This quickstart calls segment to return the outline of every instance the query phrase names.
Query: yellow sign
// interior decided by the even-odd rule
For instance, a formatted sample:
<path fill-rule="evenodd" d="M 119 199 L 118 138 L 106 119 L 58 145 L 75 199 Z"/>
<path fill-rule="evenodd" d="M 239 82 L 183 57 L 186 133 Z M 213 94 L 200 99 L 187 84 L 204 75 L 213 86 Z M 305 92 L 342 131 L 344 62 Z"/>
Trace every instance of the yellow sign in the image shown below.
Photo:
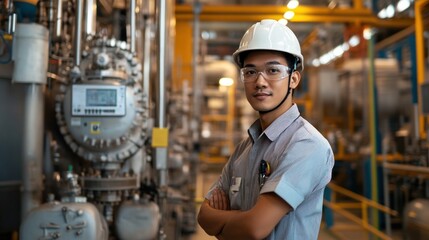
<path fill-rule="evenodd" d="M 152 147 L 167 147 L 168 145 L 168 129 L 166 128 L 153 128 L 152 135 Z"/>
<path fill-rule="evenodd" d="M 90 133 L 93 134 L 100 134 L 101 132 L 101 125 L 100 127 L 101 123 L 99 122 L 91 122 L 90 125 Z"/>

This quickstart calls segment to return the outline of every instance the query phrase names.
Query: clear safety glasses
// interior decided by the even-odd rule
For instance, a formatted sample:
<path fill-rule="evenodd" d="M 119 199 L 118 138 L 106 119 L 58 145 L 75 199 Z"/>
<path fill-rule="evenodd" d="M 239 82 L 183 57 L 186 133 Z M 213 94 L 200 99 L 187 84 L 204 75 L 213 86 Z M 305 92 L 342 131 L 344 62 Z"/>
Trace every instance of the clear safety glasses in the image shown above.
<path fill-rule="evenodd" d="M 276 81 L 281 80 L 287 77 L 289 77 L 288 76 L 290 72 L 290 68 L 286 66 L 279 64 L 271 64 L 264 67 L 266 68 L 263 69 L 259 69 L 255 67 L 245 67 L 240 69 L 240 77 L 242 82 L 247 83 L 255 82 L 258 78 L 261 73 L 265 80 L 270 81 Z"/>

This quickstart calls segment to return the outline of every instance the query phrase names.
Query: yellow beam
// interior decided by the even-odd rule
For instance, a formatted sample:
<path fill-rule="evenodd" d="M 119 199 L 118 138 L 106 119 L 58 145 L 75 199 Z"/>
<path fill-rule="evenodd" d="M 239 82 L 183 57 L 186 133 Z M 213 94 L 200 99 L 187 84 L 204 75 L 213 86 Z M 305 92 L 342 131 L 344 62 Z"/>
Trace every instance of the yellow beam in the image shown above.
<path fill-rule="evenodd" d="M 410 18 L 378 19 L 369 9 L 361 8 L 336 8 L 332 9 L 325 7 L 321 7 L 299 6 L 294 10 L 295 14 L 294 18 L 289 21 L 294 22 L 310 23 L 325 22 L 349 23 L 362 24 L 379 27 L 400 28 L 407 27 L 414 24 L 414 19 Z M 281 19 L 288 8 L 281 6 L 257 5 L 246 6 L 238 5 L 228 5 L 224 6 L 203 6 L 200 18 L 201 21 L 247 22 L 254 22 L 265 18 L 276 19 Z M 176 5 L 175 17 L 177 21 L 189 21 L 193 19 L 193 10 L 192 5 Z"/>
<path fill-rule="evenodd" d="M 425 61 L 424 57 L 425 55 L 424 38 L 423 34 L 425 29 L 424 28 L 424 19 L 423 11 L 425 7 L 429 2 L 429 0 L 420 0 L 415 2 L 415 32 L 416 42 L 417 78 L 417 83 L 419 114 L 419 138 L 425 138 L 426 136 L 425 128 L 424 124 L 425 120 L 421 107 L 422 103 L 422 99 L 420 86 L 425 80 Z"/>

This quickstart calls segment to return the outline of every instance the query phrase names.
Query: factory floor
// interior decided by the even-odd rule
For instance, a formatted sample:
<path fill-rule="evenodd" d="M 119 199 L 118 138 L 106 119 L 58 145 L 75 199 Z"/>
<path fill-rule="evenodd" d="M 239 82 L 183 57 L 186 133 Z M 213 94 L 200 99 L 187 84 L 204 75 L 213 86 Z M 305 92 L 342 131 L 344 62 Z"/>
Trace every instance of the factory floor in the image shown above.
<path fill-rule="evenodd" d="M 358 225 L 338 214 L 334 214 L 334 227 L 328 229 L 323 221 L 322 222 L 318 240 L 366 240 L 377 239 Z M 196 199 L 203 199 L 204 194 L 206 193 L 210 186 L 219 176 L 222 167 L 221 164 L 202 164 L 198 172 L 196 187 Z M 185 236 L 183 240 L 212 240 L 217 238 L 207 235 L 198 225 L 196 231 L 196 232 L 190 235 Z M 402 237 L 400 229 L 393 229 L 390 235 L 392 240 L 401 240 Z M 197 213 L 199 208 L 197 203 Z"/>

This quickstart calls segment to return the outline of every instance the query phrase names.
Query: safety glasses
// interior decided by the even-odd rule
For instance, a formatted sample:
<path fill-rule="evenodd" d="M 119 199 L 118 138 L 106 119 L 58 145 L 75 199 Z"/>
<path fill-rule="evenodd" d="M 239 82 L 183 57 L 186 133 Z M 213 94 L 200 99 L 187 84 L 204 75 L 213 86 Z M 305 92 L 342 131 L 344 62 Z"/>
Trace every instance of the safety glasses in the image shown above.
<path fill-rule="evenodd" d="M 265 80 L 270 81 L 276 81 L 284 79 L 289 76 L 290 72 L 290 68 L 286 66 L 279 64 L 269 64 L 271 65 L 267 65 L 262 69 L 261 69 L 254 67 L 245 67 L 240 69 L 240 77 L 242 82 L 247 83 L 251 83 L 255 82 L 258 78 L 260 73 L 264 78 Z"/>

